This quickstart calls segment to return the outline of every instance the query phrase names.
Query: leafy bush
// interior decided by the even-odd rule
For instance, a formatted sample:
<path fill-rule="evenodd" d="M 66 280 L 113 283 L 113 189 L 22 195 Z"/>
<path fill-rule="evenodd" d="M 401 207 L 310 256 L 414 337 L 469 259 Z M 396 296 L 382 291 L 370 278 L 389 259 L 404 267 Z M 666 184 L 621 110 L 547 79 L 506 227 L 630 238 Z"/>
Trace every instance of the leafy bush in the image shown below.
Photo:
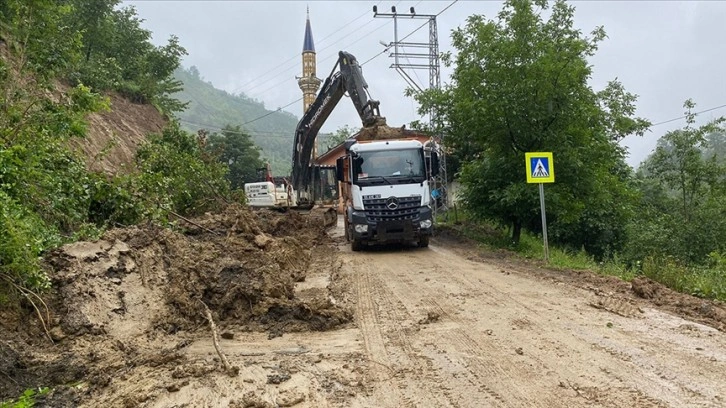
<path fill-rule="evenodd" d="M 642 264 L 642 274 L 665 285 L 674 290 L 700 297 L 717 299 L 726 301 L 726 269 L 722 263 L 721 255 L 714 253 L 713 258 L 714 262 L 711 267 L 705 266 L 685 266 L 673 257 L 663 256 L 652 256 L 645 259 Z"/>
<path fill-rule="evenodd" d="M 229 167 L 219 162 L 215 157 L 205 154 L 203 146 L 205 141 L 183 131 L 176 123 L 169 126 L 159 135 L 150 136 L 148 142 L 140 147 L 137 157 L 137 165 L 141 172 L 139 189 L 150 205 L 163 211 L 173 211 L 183 215 L 194 215 L 219 208 L 221 204 L 230 198 L 230 185 L 225 177 Z"/>
<path fill-rule="evenodd" d="M 39 266 L 39 255 L 43 250 L 56 245 L 60 242 L 60 237 L 52 228 L 48 226 L 35 214 L 17 203 L 5 193 L 0 190 L 0 284 L 11 285 L 17 282 L 32 290 L 42 290 L 49 287 L 49 279 Z"/>

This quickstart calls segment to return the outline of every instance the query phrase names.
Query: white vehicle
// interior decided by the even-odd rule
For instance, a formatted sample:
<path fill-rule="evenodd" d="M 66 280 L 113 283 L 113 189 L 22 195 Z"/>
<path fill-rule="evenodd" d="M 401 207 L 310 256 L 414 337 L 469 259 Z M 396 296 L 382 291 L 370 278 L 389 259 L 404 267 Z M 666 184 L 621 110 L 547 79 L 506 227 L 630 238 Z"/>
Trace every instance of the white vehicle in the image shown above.
<path fill-rule="evenodd" d="M 351 244 L 352 250 L 358 251 L 370 243 L 417 242 L 420 247 L 428 247 L 430 237 L 433 233 L 432 202 L 429 179 L 436 174 L 438 167 L 437 153 L 434 151 L 426 152 L 423 144 L 417 140 L 393 140 L 359 141 L 351 140 L 346 145 L 346 155 L 338 159 L 336 169 L 338 181 L 342 183 L 346 209 L 345 216 L 345 229 L 346 237 Z M 427 169 L 427 153 L 429 153 L 431 169 Z"/>
<path fill-rule="evenodd" d="M 249 183 L 245 184 L 245 194 L 247 198 L 248 205 L 255 207 L 276 207 L 280 208 L 287 207 L 296 207 L 297 205 L 295 194 L 292 195 L 291 186 L 283 184 L 276 184 L 272 181 L 264 181 L 266 182 Z"/>
<path fill-rule="evenodd" d="M 439 168 L 435 150 L 427 150 L 420 141 L 413 139 L 402 140 L 403 133 L 387 127 L 385 119 L 379 113 L 379 102 L 368 98 L 367 86 L 356 58 L 342 50 L 331 74 L 325 81 L 319 93 L 297 126 L 293 148 L 291 181 L 278 187 L 269 173 L 266 182 L 245 184 L 245 189 L 250 205 L 260 207 L 284 207 L 311 208 L 323 198 L 326 188 L 321 181 L 333 178 L 324 177 L 324 172 L 336 172 L 346 206 L 345 228 L 347 237 L 356 252 L 369 243 L 416 241 L 420 247 L 427 247 L 433 228 L 429 180 Z M 345 141 L 345 156 L 338 159 L 335 168 L 311 165 L 311 155 L 317 133 L 346 92 L 355 106 L 365 130 L 371 130 L 370 135 Z M 326 222 L 335 222 L 333 209 L 324 218 Z M 378 135 L 378 129 L 388 130 Z"/>

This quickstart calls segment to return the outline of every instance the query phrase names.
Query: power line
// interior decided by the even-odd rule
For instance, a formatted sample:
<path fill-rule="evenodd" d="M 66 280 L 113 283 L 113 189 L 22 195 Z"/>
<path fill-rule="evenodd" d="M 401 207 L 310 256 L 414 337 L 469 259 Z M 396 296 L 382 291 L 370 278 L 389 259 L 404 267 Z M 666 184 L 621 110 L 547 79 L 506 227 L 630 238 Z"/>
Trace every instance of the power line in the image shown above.
<path fill-rule="evenodd" d="M 441 15 L 444 12 L 454 5 L 454 4 L 458 2 L 458 0 L 455 0 L 446 7 L 438 13 L 435 15 L 437 16 Z"/>
<path fill-rule="evenodd" d="M 253 89 L 268 83 L 286 73 L 297 70 L 297 65 L 282 72 L 278 75 L 268 80 L 263 81 L 252 87 L 247 90 L 247 94 L 251 96 L 264 94 L 273 89 L 286 84 L 290 79 L 285 79 L 261 91 L 256 92 L 252 92 Z M 355 41 L 342 48 L 346 48 L 364 39 L 371 34 L 379 30 L 391 22 L 388 22 L 381 25 L 361 36 Z M 318 64 L 325 62 L 337 56 L 337 53 L 333 53 L 317 61 Z M 341 40 L 330 45 L 336 44 L 346 37 L 342 37 Z"/>
<path fill-rule="evenodd" d="M 271 115 L 304 99 L 301 97 L 296 100 L 289 103 L 279 108 L 274 111 L 271 111 L 263 115 L 241 124 L 243 126 L 255 122 Z M 428 22 L 425 22 L 407 35 L 403 37 L 400 41 L 402 41 L 408 38 L 415 33 L 428 24 Z M 347 46 L 349 46 L 357 42 L 388 24 L 390 24 L 390 20 L 389 22 L 380 26 L 373 30 L 368 33 L 352 43 Z M 385 48 L 383 51 L 375 55 L 367 60 L 361 64 L 361 66 L 371 61 L 381 55 L 387 51 Z M 446 7 L 436 14 L 437 17 L 447 10 L 456 3 L 459 1 L 455 0 Z M 265 90 L 264 92 L 273 88 L 279 86 L 285 82 L 282 82 L 274 86 Z M 353 33 L 351 32 L 333 44 L 340 42 L 344 38 Z M 356 21 L 362 17 L 362 15 L 352 21 Z M 326 58 L 321 61 L 321 62 L 331 58 L 333 56 Z M 363 27 L 369 23 L 359 27 L 359 29 Z M 324 38 L 330 37 L 331 35 Z M 400 1 L 396 3 L 397 5 Z"/>
<path fill-rule="evenodd" d="M 255 122 L 271 115 L 280 111 L 285 108 L 290 106 L 302 100 L 304 98 L 302 97 L 299 98 L 281 107 L 278 107 L 276 110 L 268 112 L 267 114 L 261 116 L 246 122 L 242 123 L 242 125 L 246 125 Z"/>
<path fill-rule="evenodd" d="M 299 55 L 294 55 L 282 63 L 277 65 L 273 68 L 266 70 L 264 74 L 256 78 L 241 85 L 232 92 L 235 93 L 239 91 L 263 77 L 264 77 L 278 70 L 290 62 L 299 58 Z M 368 12 L 365 12 L 353 20 L 345 24 L 332 32 L 324 38 L 320 40 L 320 43 L 324 43 L 326 39 L 327 39 L 334 35 L 351 24 L 357 21 L 361 18 L 365 16 Z M 276 78 L 279 74 L 275 76 Z"/>
<path fill-rule="evenodd" d="M 298 64 L 287 65 L 287 68 L 283 71 L 265 80 L 260 82 L 245 90 L 243 88 L 257 81 L 271 73 L 277 71 L 285 66 L 290 62 L 300 57 L 299 55 L 295 55 L 281 64 L 271 71 L 269 71 L 262 75 L 257 77 L 238 87 L 234 91 L 235 93 L 243 90 L 248 94 L 252 94 L 252 90 L 270 82 L 298 68 Z M 317 52 L 321 52 L 340 42 L 371 23 L 373 19 L 339 38 L 334 42 L 323 48 Z M 355 19 L 337 29 L 320 41 L 321 44 L 327 39 L 338 33 L 370 12 L 366 11 Z M 284 83 L 284 82 L 272 86 L 260 92 L 257 92 L 257 94 L 263 93 Z M 377 29 L 365 34 L 367 35 L 377 30 Z M 396 3 L 396 4 L 400 3 L 400 0 Z M 360 37 L 365 38 L 365 35 Z"/>
<path fill-rule="evenodd" d="M 684 115 L 679 117 L 660 122 L 653 124 L 650 126 L 651 128 L 657 126 L 669 123 L 686 118 L 687 116 L 688 115 Z M 693 114 L 695 116 L 704 113 L 719 109 L 726 107 L 726 104 L 718 106 L 701 111 L 700 111 Z"/>

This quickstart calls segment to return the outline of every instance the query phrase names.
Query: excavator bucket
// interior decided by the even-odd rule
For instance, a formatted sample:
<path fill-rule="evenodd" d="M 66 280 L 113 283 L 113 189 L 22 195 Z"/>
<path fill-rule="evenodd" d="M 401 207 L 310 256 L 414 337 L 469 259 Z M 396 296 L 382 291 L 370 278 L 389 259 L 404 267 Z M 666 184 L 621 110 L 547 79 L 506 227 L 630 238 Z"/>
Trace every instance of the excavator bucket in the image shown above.
<path fill-rule="evenodd" d="M 333 227 L 337 224 L 337 212 L 334 208 L 330 207 L 316 207 L 309 210 L 308 214 L 311 220 L 313 220 L 323 226 L 327 229 Z"/>

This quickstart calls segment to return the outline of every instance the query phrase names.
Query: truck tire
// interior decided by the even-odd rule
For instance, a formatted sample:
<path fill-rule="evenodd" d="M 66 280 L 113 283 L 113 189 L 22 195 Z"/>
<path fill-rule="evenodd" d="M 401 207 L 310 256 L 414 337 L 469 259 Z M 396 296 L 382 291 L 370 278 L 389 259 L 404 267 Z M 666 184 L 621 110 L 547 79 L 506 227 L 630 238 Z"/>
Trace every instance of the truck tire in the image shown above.
<path fill-rule="evenodd" d="M 353 238 L 351 241 L 351 250 L 355 252 L 361 251 L 363 248 L 363 243 L 359 240 L 357 240 Z"/>
<path fill-rule="evenodd" d="M 418 247 L 423 248 L 425 248 L 429 246 L 429 236 L 427 235 L 425 235 L 420 237 L 419 236 Z"/>

